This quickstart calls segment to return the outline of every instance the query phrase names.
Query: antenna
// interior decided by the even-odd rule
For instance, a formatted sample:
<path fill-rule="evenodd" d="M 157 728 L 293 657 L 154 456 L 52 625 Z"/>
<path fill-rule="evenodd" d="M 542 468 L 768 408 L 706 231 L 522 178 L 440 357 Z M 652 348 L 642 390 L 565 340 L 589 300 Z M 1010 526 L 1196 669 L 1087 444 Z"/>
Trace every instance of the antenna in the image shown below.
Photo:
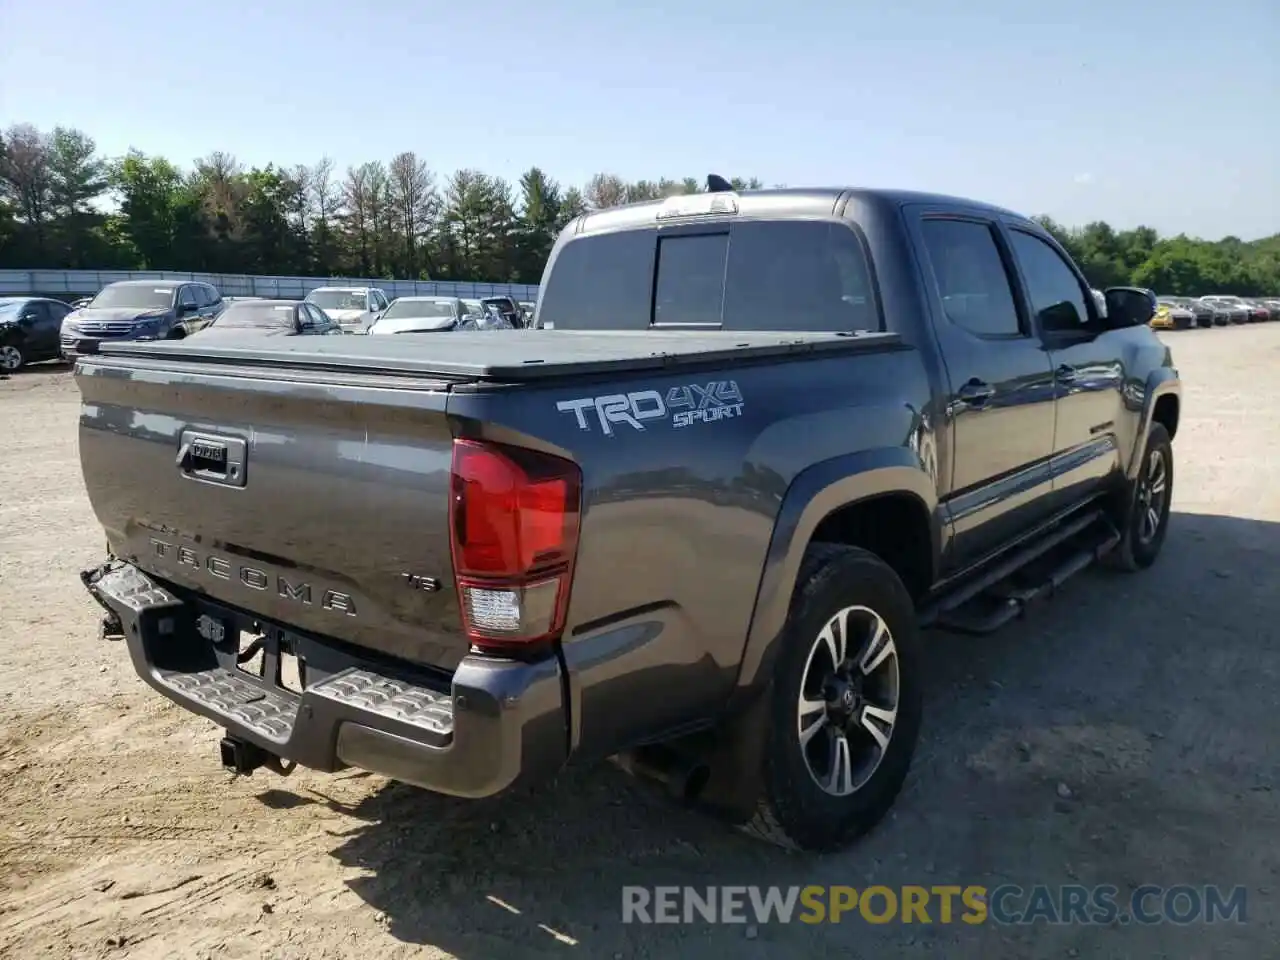
<path fill-rule="evenodd" d="M 734 189 L 731 183 L 725 179 L 713 173 L 708 175 L 707 180 L 706 190 L 711 193 L 728 192 L 733 192 Z"/>

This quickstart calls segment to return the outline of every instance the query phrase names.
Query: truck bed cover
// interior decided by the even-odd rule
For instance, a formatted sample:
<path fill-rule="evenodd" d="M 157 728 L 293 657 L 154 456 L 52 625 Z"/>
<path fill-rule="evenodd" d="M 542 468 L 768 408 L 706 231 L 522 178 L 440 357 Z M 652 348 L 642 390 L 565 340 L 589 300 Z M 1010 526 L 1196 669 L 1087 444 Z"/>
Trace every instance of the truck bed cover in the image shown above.
<path fill-rule="evenodd" d="M 108 356 L 166 359 L 247 367 L 260 366 L 415 377 L 429 375 L 471 380 L 534 381 L 563 375 L 637 371 L 684 364 L 796 357 L 807 354 L 855 353 L 900 348 L 903 344 L 898 334 L 877 332 L 805 333 L 710 331 L 608 331 L 529 330 L 512 332 L 485 331 L 385 336 L 312 337 L 203 341 L 198 336 L 184 341 L 103 342 L 99 352 Z"/>

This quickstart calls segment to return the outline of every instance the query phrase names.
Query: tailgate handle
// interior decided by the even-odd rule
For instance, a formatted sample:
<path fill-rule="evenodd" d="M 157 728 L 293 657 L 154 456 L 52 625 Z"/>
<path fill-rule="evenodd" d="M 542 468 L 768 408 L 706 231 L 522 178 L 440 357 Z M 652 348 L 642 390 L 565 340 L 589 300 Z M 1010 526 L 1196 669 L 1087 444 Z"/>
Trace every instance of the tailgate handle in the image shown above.
<path fill-rule="evenodd" d="M 184 430 L 180 437 L 180 448 L 175 464 L 186 478 L 230 486 L 241 487 L 245 486 L 247 445 L 242 438 L 218 436 L 192 430 Z"/>

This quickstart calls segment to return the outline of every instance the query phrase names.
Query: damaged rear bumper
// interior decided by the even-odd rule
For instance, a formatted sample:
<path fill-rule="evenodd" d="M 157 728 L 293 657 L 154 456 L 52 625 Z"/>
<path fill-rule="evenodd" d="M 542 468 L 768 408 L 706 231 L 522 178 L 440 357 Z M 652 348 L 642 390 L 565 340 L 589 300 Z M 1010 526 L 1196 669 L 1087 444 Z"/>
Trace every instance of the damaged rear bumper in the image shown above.
<path fill-rule="evenodd" d="M 466 798 L 498 794 L 520 779 L 550 775 L 565 761 L 568 741 L 560 669 L 556 658 L 532 664 L 467 656 L 453 675 L 417 669 L 398 661 L 363 655 L 349 647 L 263 620 L 156 581 L 130 564 L 117 562 L 83 574 L 84 585 L 109 613 L 103 632 L 122 633 L 138 676 L 172 701 L 225 727 L 230 735 L 255 745 L 271 756 L 326 772 L 356 766 L 434 791 Z M 242 631 L 261 637 L 262 675 L 241 669 L 239 639 Z M 300 690 L 287 689 L 281 682 L 280 664 L 283 657 L 296 657 L 303 680 Z"/>

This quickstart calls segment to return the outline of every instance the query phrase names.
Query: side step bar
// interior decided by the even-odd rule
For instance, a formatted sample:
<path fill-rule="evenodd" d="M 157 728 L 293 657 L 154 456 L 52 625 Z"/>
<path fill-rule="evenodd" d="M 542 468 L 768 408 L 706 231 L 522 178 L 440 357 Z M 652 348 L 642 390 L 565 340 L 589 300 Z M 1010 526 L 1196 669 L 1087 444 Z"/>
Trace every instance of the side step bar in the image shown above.
<path fill-rule="evenodd" d="M 1050 597 L 1070 578 L 1093 564 L 1119 544 L 1120 535 L 1103 511 L 1095 510 L 1068 521 L 1042 538 L 1014 552 L 976 580 L 938 601 L 922 613 L 922 624 L 972 635 L 983 635 L 992 633 L 1023 614 L 1032 603 Z"/>

